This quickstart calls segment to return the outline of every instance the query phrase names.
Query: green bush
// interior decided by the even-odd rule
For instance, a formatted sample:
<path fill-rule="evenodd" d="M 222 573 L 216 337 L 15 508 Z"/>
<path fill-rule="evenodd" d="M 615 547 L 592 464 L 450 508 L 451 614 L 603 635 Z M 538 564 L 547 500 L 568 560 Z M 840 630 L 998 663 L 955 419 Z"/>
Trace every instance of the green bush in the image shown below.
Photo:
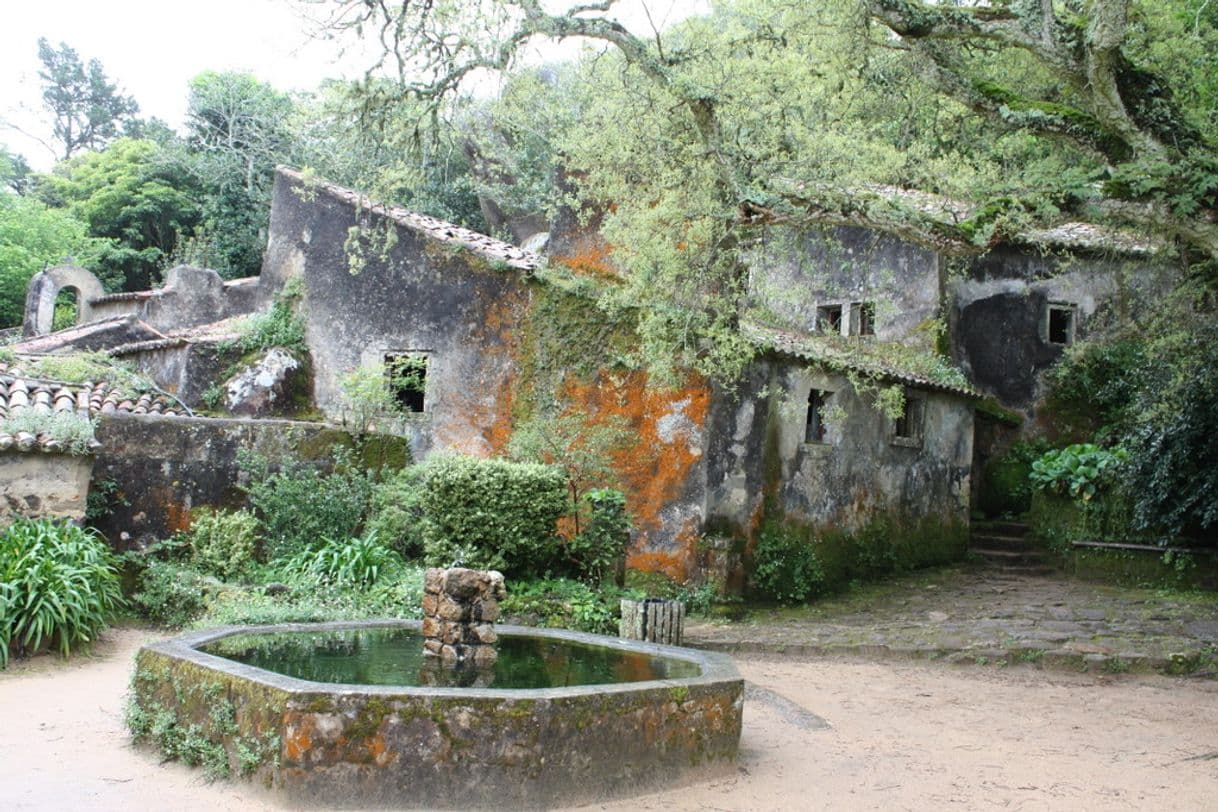
<path fill-rule="evenodd" d="M 584 529 L 567 544 L 568 557 L 579 574 L 596 584 L 603 581 L 606 576 L 614 572 L 628 545 L 631 527 L 630 519 L 626 511 L 624 494 L 614 489 L 598 489 L 585 493 L 581 500 L 586 508 L 587 516 Z"/>
<path fill-rule="evenodd" d="M 1128 453 L 1122 449 L 1109 450 L 1089 443 L 1072 445 L 1063 449 L 1048 451 L 1033 463 L 1030 478 L 1032 485 L 1038 489 L 1069 496 L 1086 502 L 1116 482 L 1121 468 L 1129 459 Z"/>
<path fill-rule="evenodd" d="M 380 542 L 375 533 L 370 533 L 362 537 L 343 540 L 327 539 L 319 548 L 303 550 L 289 560 L 285 567 L 287 572 L 322 585 L 332 585 L 343 588 L 365 589 L 375 583 L 389 569 L 402 563 L 398 555 Z"/>
<path fill-rule="evenodd" d="M 752 585 L 759 595 L 767 599 L 791 603 L 803 602 L 824 590 L 826 577 L 810 541 L 797 530 L 777 522 L 769 522 L 762 528 L 753 556 Z"/>
<path fill-rule="evenodd" d="M 482 460 L 459 456 L 444 456 L 431 459 L 425 467 L 423 498 L 425 560 L 436 566 L 448 566 L 456 563 L 475 568 L 493 568 L 514 576 L 544 571 L 557 560 L 561 551 L 555 523 L 568 507 L 565 477 L 559 469 L 546 465 L 510 462 L 498 459 Z"/>
<path fill-rule="evenodd" d="M 130 601 L 140 614 L 157 623 L 176 628 L 188 625 L 208 608 L 210 596 L 218 590 L 222 585 L 192 567 L 180 563 L 158 560 L 150 556 L 144 556 L 141 561 L 142 570 L 137 577 L 136 587 Z"/>
<path fill-rule="evenodd" d="M 622 597 L 642 598 L 641 593 L 610 588 L 595 589 L 580 581 L 560 578 L 518 581 L 510 585 L 507 598 L 500 604 L 504 617 L 529 625 L 553 628 L 565 628 L 602 634 L 615 634 L 620 613 L 620 601 Z"/>
<path fill-rule="evenodd" d="M 389 474 L 372 489 L 371 506 L 366 528 L 370 532 L 375 532 L 385 545 L 407 558 L 417 557 L 423 553 L 423 490 L 424 470 L 423 466 L 410 466 Z"/>
<path fill-rule="evenodd" d="M 35 520 L 19 518 L 0 533 L 0 665 L 6 665 L 11 648 L 19 653 L 36 651 L 45 645 L 55 646 L 65 657 L 74 648 L 87 643 L 104 627 L 109 616 L 122 602 L 117 563 L 103 539 L 94 531 L 46 519 Z"/>
<path fill-rule="evenodd" d="M 271 561 L 290 558 L 303 550 L 313 548 L 324 539 L 345 539 L 357 536 L 369 506 L 375 475 L 354 465 L 351 460 L 339 455 L 334 472 L 326 473 L 297 462 L 290 462 L 277 472 L 271 474 L 266 459 L 242 456 L 242 468 L 249 476 L 249 482 L 244 488 L 261 524 L 264 556 Z"/>
<path fill-rule="evenodd" d="M 259 525 L 256 517 L 248 511 L 218 511 L 207 509 L 200 509 L 193 514 L 191 526 L 184 536 L 191 553 L 191 563 L 199 569 L 226 580 L 232 579 L 253 565 L 257 533 Z"/>

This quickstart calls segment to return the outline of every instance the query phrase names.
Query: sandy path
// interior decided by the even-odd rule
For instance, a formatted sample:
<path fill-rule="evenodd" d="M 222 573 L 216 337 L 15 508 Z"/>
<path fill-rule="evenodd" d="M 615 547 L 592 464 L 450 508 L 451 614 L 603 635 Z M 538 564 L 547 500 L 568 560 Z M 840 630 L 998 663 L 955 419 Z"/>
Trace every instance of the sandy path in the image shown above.
<path fill-rule="evenodd" d="M 765 661 L 755 659 L 740 664 L 747 679 L 795 702 L 830 723 L 828 730 L 794 723 L 780 702 L 747 702 L 741 758 L 734 774 L 720 780 L 593 808 L 619 810 L 942 809 L 1213 809 L 1218 806 L 1218 683 L 1145 678 L 1120 679 L 974 667 L 959 669 L 930 664 Z M 151 752 L 129 746 L 120 716 L 133 653 L 153 633 L 120 628 L 90 657 L 64 662 L 47 657 L 16 664 L 0 674 L 0 809 L 245 810 L 276 809 L 257 789 L 240 783 L 204 783 L 199 771 L 160 762 Z"/>

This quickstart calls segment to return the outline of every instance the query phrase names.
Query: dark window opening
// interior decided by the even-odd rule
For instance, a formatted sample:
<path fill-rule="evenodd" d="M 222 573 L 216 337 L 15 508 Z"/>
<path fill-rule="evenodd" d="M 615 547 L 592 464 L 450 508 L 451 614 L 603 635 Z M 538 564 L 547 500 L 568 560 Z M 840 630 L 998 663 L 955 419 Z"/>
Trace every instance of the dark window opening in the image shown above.
<path fill-rule="evenodd" d="M 425 397 L 428 362 L 427 356 L 405 353 L 391 353 L 384 356 L 387 381 L 390 391 L 398 405 L 405 411 L 411 413 L 421 413 L 425 411 Z"/>
<path fill-rule="evenodd" d="M 805 431 L 805 443 L 820 443 L 826 441 L 826 429 L 824 415 L 827 399 L 832 393 L 813 389 L 809 392 Z"/>
<path fill-rule="evenodd" d="M 856 302 L 851 304 L 850 335 L 855 336 L 873 336 L 875 332 L 875 304 L 871 302 Z"/>
<path fill-rule="evenodd" d="M 922 430 L 924 415 L 924 402 L 922 398 L 913 397 L 906 395 L 901 416 L 895 421 L 894 434 L 896 439 L 908 441 L 920 441 L 922 437 Z"/>
<path fill-rule="evenodd" d="M 817 312 L 817 327 L 820 332 L 840 334 L 842 323 L 842 305 L 826 305 L 818 307 Z"/>
<path fill-rule="evenodd" d="M 1072 343 L 1074 338 L 1074 330 L 1075 308 L 1070 305 L 1050 305 L 1048 312 L 1048 326 L 1047 335 L 1049 343 L 1061 345 L 1067 345 Z"/>

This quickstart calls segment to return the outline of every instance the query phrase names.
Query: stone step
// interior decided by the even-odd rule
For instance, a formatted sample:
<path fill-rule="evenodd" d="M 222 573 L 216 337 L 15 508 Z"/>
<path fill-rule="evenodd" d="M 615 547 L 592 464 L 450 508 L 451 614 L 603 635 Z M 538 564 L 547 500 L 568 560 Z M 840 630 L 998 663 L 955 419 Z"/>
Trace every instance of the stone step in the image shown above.
<path fill-rule="evenodd" d="M 992 563 L 1005 566 L 1018 565 L 1039 565 L 1044 563 L 1044 557 L 1042 552 L 1038 550 L 1018 550 L 996 549 L 970 546 L 969 551 L 973 555 L 978 556 Z"/>
<path fill-rule="evenodd" d="M 1030 527 L 1025 523 L 1013 521 L 995 520 L 975 521 L 971 524 L 972 533 L 992 534 L 1005 536 L 1022 537 L 1030 534 Z"/>
<path fill-rule="evenodd" d="M 1057 572 L 1055 568 L 1047 564 L 1010 565 L 1006 566 L 987 564 L 985 571 L 988 575 L 1017 579 L 1027 577 L 1039 577 L 1051 575 Z"/>
<path fill-rule="evenodd" d="M 1041 548 L 1034 540 L 1028 537 L 996 534 L 990 533 L 973 532 L 970 536 L 969 548 L 978 548 L 1013 551 L 1037 551 Z"/>

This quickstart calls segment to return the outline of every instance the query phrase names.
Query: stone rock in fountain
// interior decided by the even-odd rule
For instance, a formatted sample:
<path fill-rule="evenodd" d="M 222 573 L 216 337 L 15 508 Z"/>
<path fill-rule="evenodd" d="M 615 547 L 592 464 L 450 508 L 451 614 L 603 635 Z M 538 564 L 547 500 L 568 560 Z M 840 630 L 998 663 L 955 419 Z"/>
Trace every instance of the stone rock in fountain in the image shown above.
<path fill-rule="evenodd" d="M 494 646 L 498 639 L 492 625 L 499 615 L 499 601 L 506 596 L 503 575 L 496 571 L 484 571 L 461 568 L 441 569 L 427 569 L 424 580 L 423 613 L 424 654 L 438 657 L 446 664 L 471 664 L 478 668 L 488 668 L 495 663 L 498 654 Z"/>

